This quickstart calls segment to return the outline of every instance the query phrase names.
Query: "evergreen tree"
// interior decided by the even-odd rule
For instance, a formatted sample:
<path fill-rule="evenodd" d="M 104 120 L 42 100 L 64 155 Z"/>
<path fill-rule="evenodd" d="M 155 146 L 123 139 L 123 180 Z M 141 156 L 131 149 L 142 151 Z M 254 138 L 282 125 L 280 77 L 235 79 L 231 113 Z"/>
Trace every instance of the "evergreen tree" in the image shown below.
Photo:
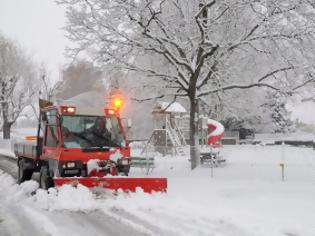
<path fill-rule="evenodd" d="M 292 120 L 290 118 L 291 112 L 286 108 L 287 98 L 286 94 L 285 94 L 280 91 L 272 91 L 274 92 L 269 92 L 267 96 L 269 101 L 269 102 L 265 104 L 265 107 L 269 109 L 270 113 L 271 122 L 273 123 L 274 127 L 274 132 L 277 133 L 283 133 L 292 132 L 294 129 L 294 124 Z"/>

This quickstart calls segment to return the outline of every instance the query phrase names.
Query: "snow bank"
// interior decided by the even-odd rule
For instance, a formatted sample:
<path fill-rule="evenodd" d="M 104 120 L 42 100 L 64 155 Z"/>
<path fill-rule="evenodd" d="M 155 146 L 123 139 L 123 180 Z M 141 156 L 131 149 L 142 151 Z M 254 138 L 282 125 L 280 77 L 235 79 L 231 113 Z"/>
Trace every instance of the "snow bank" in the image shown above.
<path fill-rule="evenodd" d="M 58 188 L 59 189 L 52 188 L 47 191 L 41 189 L 37 190 L 36 194 L 34 197 L 35 204 L 36 202 L 40 208 L 52 211 L 55 210 L 59 210 L 82 211 L 89 211 L 97 209 L 97 205 L 94 194 L 87 188 L 79 184 L 76 188 L 69 185 L 65 185 Z"/>
<path fill-rule="evenodd" d="M 0 172 L 0 189 L 3 190 L 10 188 L 15 182 L 12 177 L 7 174 L 5 174 L 1 169 Z"/>
<path fill-rule="evenodd" d="M 9 149 L 6 149 L 0 148 L 0 155 L 2 155 L 13 158 L 17 158 L 16 157 L 13 151 Z"/>
<path fill-rule="evenodd" d="M 37 182 L 32 180 L 30 181 L 25 182 L 20 185 L 17 185 L 15 180 L 9 175 L 5 173 L 0 170 L 0 190 L 6 193 L 6 200 L 18 202 L 27 199 L 33 195 L 35 193 L 39 186 Z"/>

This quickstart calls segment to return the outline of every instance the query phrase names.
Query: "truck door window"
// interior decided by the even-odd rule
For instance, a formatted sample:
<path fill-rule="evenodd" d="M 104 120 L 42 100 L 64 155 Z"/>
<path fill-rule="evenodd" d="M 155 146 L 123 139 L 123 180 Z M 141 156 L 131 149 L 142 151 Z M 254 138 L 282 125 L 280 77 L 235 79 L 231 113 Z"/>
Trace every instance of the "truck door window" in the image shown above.
<path fill-rule="evenodd" d="M 49 111 L 46 113 L 47 117 L 47 121 L 49 125 L 57 125 L 56 121 L 57 121 L 56 115 L 57 117 L 57 112 L 56 110 L 52 110 L 50 111 Z"/>
<path fill-rule="evenodd" d="M 55 110 L 51 110 L 46 113 L 47 117 L 46 134 L 46 140 L 45 145 L 51 147 L 57 147 L 59 143 L 58 134 L 57 124 L 57 120 L 56 116 L 57 112 Z"/>
<path fill-rule="evenodd" d="M 53 147 L 57 147 L 59 142 L 58 139 L 58 133 L 57 126 L 49 125 L 51 126 L 47 126 L 46 135 L 46 146 Z"/>

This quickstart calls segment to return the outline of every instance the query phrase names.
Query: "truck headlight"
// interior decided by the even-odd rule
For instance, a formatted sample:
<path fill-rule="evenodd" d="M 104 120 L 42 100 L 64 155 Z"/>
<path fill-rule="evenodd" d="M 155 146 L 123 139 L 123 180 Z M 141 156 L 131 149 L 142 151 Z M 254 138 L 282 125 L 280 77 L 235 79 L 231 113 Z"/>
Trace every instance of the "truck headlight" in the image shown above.
<path fill-rule="evenodd" d="M 75 166 L 75 162 L 67 162 L 67 167 L 70 168 L 74 168 Z"/>
<path fill-rule="evenodd" d="M 69 168 L 75 168 L 75 162 L 67 162 L 63 163 L 63 166 L 62 166 L 64 169 Z"/>

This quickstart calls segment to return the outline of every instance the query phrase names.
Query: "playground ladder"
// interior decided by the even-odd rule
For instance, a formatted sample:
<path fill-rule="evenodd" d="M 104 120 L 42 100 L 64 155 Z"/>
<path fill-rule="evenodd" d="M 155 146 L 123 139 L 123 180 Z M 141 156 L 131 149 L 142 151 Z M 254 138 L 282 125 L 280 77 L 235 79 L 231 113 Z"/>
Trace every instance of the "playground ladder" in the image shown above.
<path fill-rule="evenodd" d="M 180 138 L 175 129 L 172 128 L 169 121 L 167 119 L 166 121 L 166 128 L 168 135 L 169 136 L 172 143 L 174 147 L 181 146 L 182 144 L 180 140 Z"/>
<path fill-rule="evenodd" d="M 176 123 L 176 121 L 174 125 L 175 127 L 175 131 L 177 132 L 180 139 L 182 145 L 186 146 L 187 144 L 184 136 L 180 129 L 178 127 Z"/>

